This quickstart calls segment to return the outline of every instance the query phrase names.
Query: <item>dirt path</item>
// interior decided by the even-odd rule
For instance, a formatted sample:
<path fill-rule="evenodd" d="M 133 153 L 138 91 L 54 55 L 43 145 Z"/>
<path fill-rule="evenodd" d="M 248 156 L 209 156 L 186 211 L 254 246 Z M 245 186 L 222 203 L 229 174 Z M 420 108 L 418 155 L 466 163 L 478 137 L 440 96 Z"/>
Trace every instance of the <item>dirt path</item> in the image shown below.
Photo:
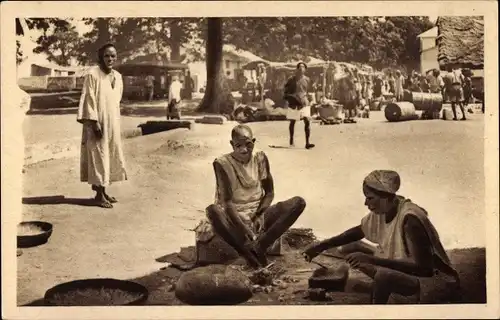
<path fill-rule="evenodd" d="M 33 202 L 37 197 L 61 195 L 71 199 L 58 204 L 24 205 L 24 220 L 39 219 L 54 223 L 54 234 L 47 245 L 26 250 L 18 260 L 18 303 L 24 304 L 42 297 L 47 289 L 59 283 L 82 278 L 105 277 L 128 279 L 156 272 L 161 266 L 155 259 L 168 253 L 177 251 L 179 247 L 193 244 L 194 234 L 190 230 L 203 215 L 203 209 L 213 201 L 213 175 L 211 163 L 215 157 L 229 150 L 230 125 L 219 126 L 197 125 L 193 131 L 181 130 L 130 139 L 125 142 L 130 181 L 112 186 L 109 191 L 120 200 L 113 211 L 86 206 L 84 199 L 92 196 L 87 185 L 79 183 L 79 163 L 77 157 L 40 163 L 26 168 L 23 195 Z M 258 141 L 257 146 L 268 153 L 275 178 L 277 201 L 297 195 L 303 196 L 308 204 L 306 211 L 295 225 L 313 228 L 318 237 L 331 236 L 358 222 L 365 212 L 360 186 L 363 177 L 371 170 L 378 168 L 392 168 L 398 170 L 403 178 L 401 193 L 427 208 L 447 248 L 484 246 L 484 234 L 470 231 L 484 228 L 483 220 L 484 178 L 483 171 L 482 116 L 476 115 L 468 122 L 423 121 L 389 124 L 375 117 L 356 124 L 335 126 L 313 126 L 313 138 L 318 147 L 312 150 L 271 149 L 267 145 L 287 143 L 287 122 L 252 123 Z M 302 123 L 296 129 L 298 147 L 303 143 Z"/>

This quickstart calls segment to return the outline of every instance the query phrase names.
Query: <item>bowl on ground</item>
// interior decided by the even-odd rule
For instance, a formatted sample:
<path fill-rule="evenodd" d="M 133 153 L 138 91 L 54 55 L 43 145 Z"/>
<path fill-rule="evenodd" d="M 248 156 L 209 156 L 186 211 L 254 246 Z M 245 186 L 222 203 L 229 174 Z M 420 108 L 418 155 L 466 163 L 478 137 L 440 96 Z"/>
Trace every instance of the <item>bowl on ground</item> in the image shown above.
<path fill-rule="evenodd" d="M 17 231 L 17 248 L 28 248 L 38 246 L 47 243 L 48 239 L 52 236 L 53 226 L 51 223 L 40 221 L 28 221 L 26 222 L 22 222 L 18 224 Z"/>
<path fill-rule="evenodd" d="M 105 278 L 99 278 L 95 279 L 90 279 L 78 280 L 60 284 L 46 291 L 44 298 L 45 305 L 50 306 L 117 306 L 140 305 L 148 299 L 149 291 L 143 286 L 135 282 L 129 281 Z"/>

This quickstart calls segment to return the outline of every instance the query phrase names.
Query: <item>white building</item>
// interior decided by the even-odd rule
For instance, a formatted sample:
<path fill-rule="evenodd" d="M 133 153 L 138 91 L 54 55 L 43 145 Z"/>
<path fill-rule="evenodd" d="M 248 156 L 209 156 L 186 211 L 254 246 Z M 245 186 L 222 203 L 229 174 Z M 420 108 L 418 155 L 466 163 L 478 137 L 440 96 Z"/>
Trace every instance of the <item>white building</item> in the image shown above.
<path fill-rule="evenodd" d="M 223 50 L 222 67 L 224 75 L 229 79 L 236 79 L 238 74 L 238 69 L 240 71 L 242 66 L 252 61 L 261 60 L 263 59 L 248 51 L 236 49 L 233 45 L 227 45 L 227 44 L 223 46 Z M 207 80 L 206 65 L 205 60 L 200 62 L 188 63 L 191 74 L 197 76 L 198 87 L 196 91 L 200 91 L 198 90 L 205 85 Z M 246 77 L 250 80 L 252 76 L 249 71 L 242 71 Z"/>
<path fill-rule="evenodd" d="M 420 73 L 425 74 L 428 70 L 435 69 L 439 70 L 438 55 L 438 48 L 436 44 L 436 39 L 438 34 L 438 30 L 437 26 L 432 28 L 417 36 L 420 40 Z"/>

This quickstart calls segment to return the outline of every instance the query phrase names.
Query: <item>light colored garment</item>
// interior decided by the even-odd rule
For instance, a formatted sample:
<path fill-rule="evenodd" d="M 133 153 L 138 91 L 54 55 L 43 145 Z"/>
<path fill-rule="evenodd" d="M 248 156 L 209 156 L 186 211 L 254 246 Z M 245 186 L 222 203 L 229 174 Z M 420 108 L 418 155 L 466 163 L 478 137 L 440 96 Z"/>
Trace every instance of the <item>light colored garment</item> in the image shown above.
<path fill-rule="evenodd" d="M 176 80 L 172 82 L 170 86 L 169 91 L 168 101 L 169 103 L 174 100 L 177 102 L 180 102 L 181 100 L 181 96 L 182 84 L 177 80 Z"/>
<path fill-rule="evenodd" d="M 399 203 L 398 212 L 395 218 L 389 223 L 385 223 L 385 216 L 376 214 L 372 212 L 367 215 L 362 219 L 361 226 L 366 239 L 378 245 L 375 251 L 375 256 L 382 258 L 395 260 L 400 258 L 405 260 L 411 258 L 405 244 L 405 239 L 403 225 L 406 216 L 411 215 L 418 218 L 424 227 L 431 243 L 434 262 L 434 277 L 418 277 L 420 284 L 420 290 L 418 297 L 420 302 L 429 302 L 429 299 L 436 299 L 440 295 L 451 295 L 457 288 L 458 279 L 444 248 L 440 241 L 438 233 L 428 218 L 427 212 L 409 200 L 398 196 Z M 450 288 L 449 292 L 442 292 L 443 288 Z"/>
<path fill-rule="evenodd" d="M 224 155 L 216 160 L 223 168 L 228 178 L 232 194 L 232 201 L 237 211 L 244 220 L 249 220 L 249 216 L 257 210 L 264 193 L 261 182 L 262 180 L 266 179 L 268 174 L 264 164 L 265 154 L 261 151 L 257 151 L 255 149 L 249 162 L 245 164 L 238 161 L 229 154 Z M 223 205 L 224 201 L 219 194 L 218 187 L 215 196 L 215 204 Z"/>
<path fill-rule="evenodd" d="M 402 99 L 403 95 L 403 88 L 404 78 L 401 74 L 401 76 L 395 78 L 395 95 L 397 99 Z"/>
<path fill-rule="evenodd" d="M 233 198 L 231 199 L 237 212 L 245 223 L 251 225 L 250 215 L 256 212 L 264 195 L 264 191 L 262 187 L 261 181 L 267 178 L 268 174 L 264 159 L 265 155 L 262 151 L 254 150 L 252 157 L 248 163 L 244 164 L 235 160 L 230 154 L 223 155 L 214 161 L 221 165 L 228 178 Z M 205 217 L 199 223 L 195 229 L 197 241 L 206 241 L 211 239 L 215 234 L 209 221 Z M 220 192 L 220 187 L 217 182 L 214 200 L 214 204 L 224 206 L 224 201 Z"/>
<path fill-rule="evenodd" d="M 264 107 L 267 109 L 271 109 L 275 106 L 275 102 L 272 100 L 268 98 L 267 98 L 265 99 L 264 100 Z"/>
<path fill-rule="evenodd" d="M 155 77 L 151 75 L 148 75 L 146 78 L 146 86 L 149 87 L 153 87 L 154 85 Z"/>
<path fill-rule="evenodd" d="M 99 67 L 92 67 L 86 75 L 79 106 L 77 121 L 83 124 L 81 152 L 81 181 L 100 186 L 107 186 L 113 182 L 127 180 L 127 176 L 121 138 L 120 117 L 120 103 L 123 92 L 123 84 L 121 74 L 114 70 L 109 74 L 104 73 Z M 97 139 L 92 129 L 91 122 L 96 120 L 101 126 L 103 135 L 102 139 Z M 112 88 L 113 77 L 115 84 Z"/>
<path fill-rule="evenodd" d="M 10 99 L 6 100 L 12 102 L 11 104 L 2 104 L 2 115 L 1 119 L 2 123 L 2 166 L 5 175 L 2 179 L 2 195 L 6 199 L 13 198 L 17 198 L 23 187 L 23 178 L 15 174 L 21 175 L 24 163 L 24 136 L 22 132 L 23 124 L 26 114 L 29 109 L 31 96 L 14 84 L 11 88 L 6 84 L 5 92 L 9 94 Z M 21 207 L 12 206 L 9 201 L 5 201 L 5 205 L 2 205 L 2 209 L 15 215 L 13 223 L 17 224 L 23 221 L 23 215 Z"/>
<path fill-rule="evenodd" d="M 305 118 L 311 118 L 311 106 L 307 106 L 300 109 L 297 109 L 287 108 L 286 113 L 286 118 L 289 120 L 297 120 L 295 121 L 301 120 Z"/>

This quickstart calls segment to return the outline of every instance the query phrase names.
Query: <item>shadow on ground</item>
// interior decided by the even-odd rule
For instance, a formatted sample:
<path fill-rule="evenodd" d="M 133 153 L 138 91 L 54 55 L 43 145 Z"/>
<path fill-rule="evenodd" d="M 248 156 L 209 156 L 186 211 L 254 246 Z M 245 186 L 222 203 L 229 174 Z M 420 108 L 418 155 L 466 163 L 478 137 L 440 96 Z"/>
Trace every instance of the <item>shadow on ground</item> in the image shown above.
<path fill-rule="evenodd" d="M 151 103 L 138 103 L 126 102 L 121 104 L 121 116 L 142 117 L 166 117 L 166 111 L 167 101 L 155 101 Z M 78 106 L 52 108 L 37 108 L 31 109 L 26 113 L 29 115 L 60 115 L 77 114 L 78 110 Z M 191 116 L 197 114 L 197 108 L 200 101 L 187 101 L 183 103 L 181 111 L 183 115 Z"/>
<path fill-rule="evenodd" d="M 355 305 L 370 304 L 370 295 L 364 290 L 358 290 L 353 286 L 360 285 L 355 283 L 352 287 L 355 292 L 350 291 L 332 293 L 330 302 L 321 302 L 308 300 L 304 294 L 307 287 L 307 278 L 311 272 L 301 274 L 299 283 L 292 285 L 287 289 L 274 291 L 270 293 L 257 293 L 244 305 L 324 305 L 328 304 L 343 305 Z M 470 248 L 449 250 L 449 257 L 459 273 L 462 287 L 462 298 L 460 304 L 486 304 L 485 248 Z M 163 267 L 158 271 L 145 276 L 130 280 L 145 286 L 149 291 L 149 297 L 145 305 L 161 305 L 165 306 L 178 305 L 184 305 L 175 297 L 174 286 L 182 271 L 169 267 Z M 310 264 L 306 263 L 300 256 L 300 250 L 294 249 L 288 249 L 283 256 L 276 258 L 276 262 L 291 265 L 290 269 L 311 268 Z M 23 306 L 44 306 L 43 297 Z M 330 261 L 330 265 L 336 262 Z"/>
<path fill-rule="evenodd" d="M 77 115 L 78 110 L 77 106 L 72 108 L 61 108 L 41 109 L 30 109 L 27 113 L 27 115 L 66 115 L 73 114 Z"/>
<path fill-rule="evenodd" d="M 63 204 L 83 206 L 96 206 L 95 200 L 92 198 L 67 198 L 61 194 L 57 196 L 51 196 L 29 197 L 24 197 L 22 200 L 22 204 L 31 205 L 59 205 Z"/>

